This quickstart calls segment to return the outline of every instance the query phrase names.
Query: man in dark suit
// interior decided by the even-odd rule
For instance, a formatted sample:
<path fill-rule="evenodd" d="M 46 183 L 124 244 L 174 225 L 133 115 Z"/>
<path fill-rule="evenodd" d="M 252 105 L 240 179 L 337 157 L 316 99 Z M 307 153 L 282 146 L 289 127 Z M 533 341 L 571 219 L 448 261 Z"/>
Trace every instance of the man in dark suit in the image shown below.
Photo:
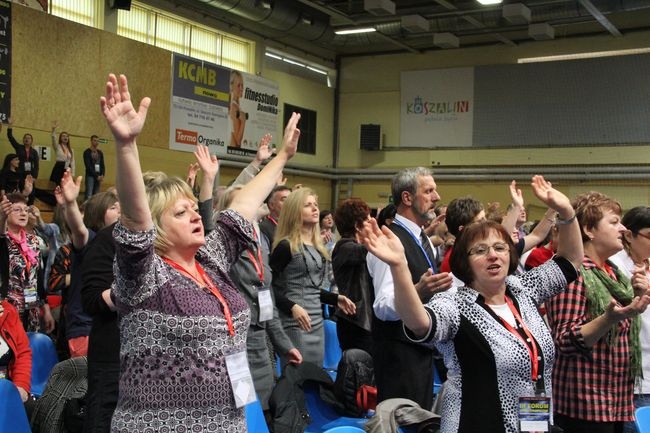
<path fill-rule="evenodd" d="M 373 281 L 375 293 L 373 329 L 372 329 L 375 347 L 383 348 L 374 355 L 375 374 L 379 401 L 394 398 L 409 398 L 427 410 L 431 409 L 433 401 L 433 351 L 409 339 L 405 333 L 400 319 L 394 305 L 394 288 L 391 272 L 386 264 L 369 253 L 367 257 L 367 266 Z M 423 303 L 429 300 L 434 293 L 446 290 L 451 286 L 451 276 L 446 273 L 437 273 L 430 240 L 421 227 L 430 220 L 436 203 L 440 198 L 430 169 L 419 167 L 400 170 L 392 179 L 392 194 L 393 202 L 397 207 L 397 215 L 389 227 L 403 243 L 412 279 Z"/>

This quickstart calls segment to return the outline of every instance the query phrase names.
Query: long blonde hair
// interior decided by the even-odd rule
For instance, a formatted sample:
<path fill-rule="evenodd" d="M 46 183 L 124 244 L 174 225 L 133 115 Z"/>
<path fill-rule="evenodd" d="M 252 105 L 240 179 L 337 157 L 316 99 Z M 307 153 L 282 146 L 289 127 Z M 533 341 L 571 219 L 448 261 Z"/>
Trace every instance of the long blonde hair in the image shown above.
<path fill-rule="evenodd" d="M 286 239 L 289 243 L 292 254 L 300 252 L 303 248 L 303 244 L 301 236 L 301 229 L 303 224 L 302 217 L 302 211 L 305 202 L 308 196 L 312 196 L 317 200 L 317 195 L 312 189 L 303 187 L 294 191 L 288 195 L 281 210 L 276 230 L 273 248 L 275 248 L 282 240 Z M 325 259 L 329 260 L 329 254 L 323 243 L 320 233 L 320 226 L 317 222 L 312 228 L 311 233 L 311 241 L 313 246 L 322 254 Z"/>

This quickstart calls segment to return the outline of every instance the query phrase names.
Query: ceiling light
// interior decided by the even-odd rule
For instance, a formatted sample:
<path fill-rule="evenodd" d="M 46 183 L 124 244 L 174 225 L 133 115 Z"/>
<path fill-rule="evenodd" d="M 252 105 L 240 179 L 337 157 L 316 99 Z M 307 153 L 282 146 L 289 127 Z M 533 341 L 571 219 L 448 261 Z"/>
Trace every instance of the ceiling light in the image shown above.
<path fill-rule="evenodd" d="M 336 29 L 335 34 L 340 35 L 363 33 L 375 32 L 377 30 L 373 27 L 367 27 L 363 28 L 352 28 L 337 30 Z"/>
<path fill-rule="evenodd" d="M 306 67 L 306 65 L 297 61 L 287 58 L 285 58 L 281 59 L 285 62 L 298 66 L 302 67 Z"/>
<path fill-rule="evenodd" d="M 502 0 L 477 0 L 480 4 L 485 5 L 491 5 L 498 4 L 502 3 Z"/>
<path fill-rule="evenodd" d="M 275 59 L 282 60 L 282 58 L 281 56 L 267 51 L 265 54 L 267 56 Z"/>
<path fill-rule="evenodd" d="M 308 65 L 306 68 L 312 71 L 323 75 L 327 75 L 328 74 L 327 72 L 320 69 L 318 69 Z"/>

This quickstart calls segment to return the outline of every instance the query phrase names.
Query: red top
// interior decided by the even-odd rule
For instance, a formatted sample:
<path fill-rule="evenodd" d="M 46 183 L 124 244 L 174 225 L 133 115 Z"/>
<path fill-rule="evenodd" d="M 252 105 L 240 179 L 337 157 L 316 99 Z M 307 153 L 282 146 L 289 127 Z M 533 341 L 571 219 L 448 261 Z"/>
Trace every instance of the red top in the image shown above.
<path fill-rule="evenodd" d="M 447 272 L 447 273 L 451 272 L 450 266 L 449 263 L 450 256 L 454 246 L 450 246 L 446 251 L 443 258 L 440 268 L 440 272 Z"/>
<path fill-rule="evenodd" d="M 525 269 L 531 269 L 539 266 L 552 258 L 554 254 L 551 243 L 548 244 L 541 247 L 537 247 L 532 250 L 528 256 L 525 263 Z"/>
<path fill-rule="evenodd" d="M 32 352 L 29 344 L 29 340 L 21 322 L 17 311 L 14 306 L 5 299 L 2 303 L 4 310 L 0 317 L 0 332 L 2 337 L 11 349 L 14 356 L 8 367 L 8 371 L 9 377 L 14 384 L 28 392 L 30 391 L 32 360 Z"/>

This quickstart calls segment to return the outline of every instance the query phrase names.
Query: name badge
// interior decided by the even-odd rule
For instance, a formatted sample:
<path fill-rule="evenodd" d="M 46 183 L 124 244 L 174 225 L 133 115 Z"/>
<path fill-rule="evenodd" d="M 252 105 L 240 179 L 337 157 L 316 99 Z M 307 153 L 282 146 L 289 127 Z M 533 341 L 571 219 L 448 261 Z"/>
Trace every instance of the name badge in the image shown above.
<path fill-rule="evenodd" d="M 258 302 L 260 311 L 259 312 L 259 321 L 262 322 L 270 320 L 273 318 L 273 303 L 270 288 L 258 287 Z"/>
<path fill-rule="evenodd" d="M 96 173 L 100 173 L 100 165 L 101 164 L 97 163 L 95 164 L 94 165 L 94 169 Z"/>
<path fill-rule="evenodd" d="M 519 411 L 518 415 L 519 425 L 519 432 L 522 433 L 550 432 L 551 399 L 548 397 L 519 397 Z"/>
<path fill-rule="evenodd" d="M 32 287 L 24 289 L 24 293 L 25 303 L 27 304 L 36 303 L 38 299 L 37 294 L 37 290 L 35 287 Z"/>
<path fill-rule="evenodd" d="M 24 170 L 27 171 L 31 171 L 32 169 L 32 167 L 31 162 L 27 161 L 25 162 L 24 163 Z"/>
<path fill-rule="evenodd" d="M 234 396 L 236 408 L 240 408 L 257 400 L 252 377 L 249 368 L 246 351 L 236 353 L 225 356 L 226 365 Z"/>

